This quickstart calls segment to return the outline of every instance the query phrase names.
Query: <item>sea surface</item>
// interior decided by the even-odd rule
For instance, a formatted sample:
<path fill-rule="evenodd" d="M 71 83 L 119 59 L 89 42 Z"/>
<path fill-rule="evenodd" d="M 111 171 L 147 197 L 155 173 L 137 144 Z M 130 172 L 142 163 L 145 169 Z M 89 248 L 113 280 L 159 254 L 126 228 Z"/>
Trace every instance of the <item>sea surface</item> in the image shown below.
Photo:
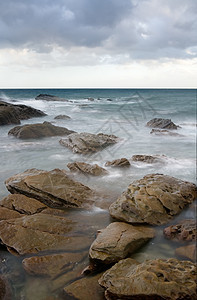
<path fill-rule="evenodd" d="M 124 157 L 130 159 L 135 154 L 158 155 L 164 155 L 164 163 L 148 164 L 140 162 L 132 163 L 131 167 L 126 169 L 108 168 L 109 175 L 97 178 L 81 175 L 74 176 L 77 180 L 104 194 L 105 201 L 110 205 L 128 186 L 133 181 L 151 173 L 159 173 L 172 176 L 195 183 L 196 179 L 196 104 L 197 94 L 195 89 L 0 89 L 0 99 L 15 104 L 25 104 L 41 110 L 48 116 L 21 121 L 21 125 L 37 123 L 48 121 L 58 126 L 62 126 L 78 132 L 100 133 L 113 134 L 120 137 L 120 142 L 98 153 L 88 156 L 74 154 L 68 149 L 59 144 L 60 137 L 53 137 L 40 139 L 22 140 L 8 135 L 8 131 L 15 125 L 0 126 L 0 199 L 9 194 L 5 186 L 4 181 L 11 176 L 30 168 L 49 170 L 56 168 L 68 170 L 67 164 L 74 161 L 82 161 L 90 163 L 96 163 L 103 167 L 106 161 Z M 22 279 L 13 283 L 15 290 L 15 299 L 42 300 L 47 299 L 47 288 L 44 288 L 45 284 L 40 278 L 33 278 L 21 272 L 21 262 L 3 250 L 0 257 L 6 257 L 9 265 L 15 265 Z M 88 223 L 90 227 L 96 231 L 108 225 L 111 221 L 107 209 L 99 203 L 89 211 L 84 210 L 71 212 L 74 219 L 79 218 L 82 225 Z M 164 258 L 175 257 L 174 251 L 175 245 L 164 239 L 160 234 L 135 255 L 141 261 L 148 258 L 155 258 L 160 257 Z M 157 136 L 150 134 L 151 128 L 145 126 L 148 121 L 155 117 L 170 119 L 181 127 L 176 131 L 181 136 Z M 57 96 L 65 99 L 65 101 L 56 101 L 34 100 L 38 94 L 48 94 Z M 195 218 L 195 210 L 186 209 L 172 221 L 182 218 Z M 68 120 L 55 120 L 54 117 L 61 114 L 66 114 L 72 118 Z M 35 285 L 35 295 L 30 292 L 29 283 L 32 279 Z M 156 229 L 162 233 L 163 227 Z M 88 263 L 88 259 L 84 263 Z"/>

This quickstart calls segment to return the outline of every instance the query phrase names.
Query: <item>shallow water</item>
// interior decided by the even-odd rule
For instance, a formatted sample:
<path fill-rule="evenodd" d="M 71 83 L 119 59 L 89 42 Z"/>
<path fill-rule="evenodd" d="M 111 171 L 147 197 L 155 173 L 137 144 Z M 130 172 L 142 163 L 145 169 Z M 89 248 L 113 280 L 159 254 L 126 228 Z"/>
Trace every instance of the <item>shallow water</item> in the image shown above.
<path fill-rule="evenodd" d="M 0 90 L 0 97 L 15 104 L 22 103 L 44 111 L 48 116 L 21 121 L 22 124 L 40 123 L 44 121 L 49 121 L 56 125 L 63 126 L 78 132 L 102 133 L 114 134 L 121 138 L 119 143 L 96 154 L 86 156 L 74 154 L 68 149 L 59 144 L 60 137 L 26 140 L 19 140 L 6 134 L 14 125 L 0 126 L 0 155 L 1 159 L 0 178 L 0 199 L 9 194 L 3 182 L 9 177 L 30 168 L 49 170 L 56 168 L 67 169 L 67 163 L 74 161 L 83 161 L 91 163 L 96 163 L 104 167 L 105 162 L 117 158 L 125 157 L 129 159 L 136 154 L 165 155 L 164 163 L 148 164 L 138 162 L 133 163 L 131 167 L 123 170 L 119 169 L 108 168 L 109 175 L 97 178 L 81 175 L 75 175 L 75 179 L 87 185 L 93 189 L 103 194 L 103 201 L 90 211 L 79 210 L 70 212 L 69 216 L 81 223 L 82 230 L 88 223 L 89 229 L 86 233 L 94 240 L 96 231 L 106 226 L 111 221 L 106 207 L 115 200 L 128 186 L 134 180 L 151 173 L 160 173 L 176 177 L 187 181 L 196 182 L 196 90 L 157 90 L 99 89 L 39 90 Z M 21 267 L 21 258 L 15 258 L 6 251 L 1 251 L 0 256 L 10 275 L 15 293 L 15 299 L 42 300 L 50 296 L 49 289 L 50 281 L 46 279 L 33 277 L 26 274 Z M 162 233 L 163 227 L 158 227 L 157 236 L 138 252 L 133 257 L 141 261 L 148 258 L 163 258 L 174 257 L 175 244 L 164 239 Z M 177 131 L 182 137 L 166 136 L 155 136 L 150 134 L 151 129 L 145 126 L 148 121 L 154 117 L 171 118 L 174 123 L 182 127 Z M 34 99 L 40 92 L 60 96 L 70 101 L 49 102 Z M 176 217 L 173 222 L 184 217 L 189 218 L 195 218 L 195 209 L 185 209 L 182 214 Z M 54 120 L 55 115 L 64 114 L 71 116 L 71 120 Z M 88 258 L 81 262 L 82 270 L 88 263 Z M 95 101 L 89 101 L 88 97 L 93 97 Z M 33 285 L 34 293 L 30 292 Z"/>

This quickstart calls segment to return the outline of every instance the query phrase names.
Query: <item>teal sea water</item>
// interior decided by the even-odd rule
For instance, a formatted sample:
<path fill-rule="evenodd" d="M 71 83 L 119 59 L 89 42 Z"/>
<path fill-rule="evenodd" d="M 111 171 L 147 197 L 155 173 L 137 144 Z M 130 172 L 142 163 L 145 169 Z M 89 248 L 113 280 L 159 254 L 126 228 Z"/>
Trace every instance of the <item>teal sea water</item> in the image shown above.
<path fill-rule="evenodd" d="M 87 157 L 82 155 L 73 154 L 69 149 L 65 148 L 59 144 L 60 137 L 26 140 L 21 140 L 8 136 L 8 132 L 14 125 L 0 126 L 0 156 L 1 160 L 0 177 L 0 199 L 9 194 L 3 182 L 9 177 L 30 168 L 49 170 L 56 168 L 67 169 L 67 163 L 74 161 L 84 161 L 90 163 L 96 163 L 103 167 L 106 161 L 124 157 L 130 159 L 134 154 L 166 155 L 164 164 L 158 164 L 134 163 L 128 170 L 109 169 L 109 175 L 99 178 L 92 178 L 81 175 L 76 175 L 76 179 L 96 190 L 104 193 L 111 204 L 128 186 L 133 181 L 151 173 L 161 173 L 196 183 L 196 90 L 192 89 L 60 89 L 1 89 L 0 94 L 1 99 L 14 104 L 25 104 L 44 111 L 48 116 L 21 121 L 21 125 L 25 124 L 40 123 L 46 121 L 52 122 L 54 125 L 66 127 L 77 132 L 103 133 L 114 134 L 122 139 L 119 143 L 96 154 Z M 159 236 L 153 242 L 148 244 L 138 255 L 138 259 L 158 257 L 174 257 L 174 246 Z M 156 118 L 170 118 L 173 122 L 181 127 L 177 131 L 181 136 L 157 136 L 150 134 L 151 128 L 145 126 L 149 119 Z M 90 211 L 73 212 L 74 219 L 80 213 L 80 222 L 85 224 L 88 218 L 90 226 L 96 230 L 106 226 L 109 222 L 108 210 L 95 207 Z M 16 299 L 46 299 L 48 292 L 40 287 L 44 283 L 39 279 L 34 279 L 41 294 L 31 295 L 28 289 L 29 276 L 23 274 L 21 282 L 16 280 Z M 51 102 L 52 101 L 34 100 L 40 93 L 58 96 L 66 100 Z M 0 257 L 5 257 L 11 265 L 15 265 L 19 273 L 22 272 L 19 261 L 4 251 Z M 177 219 L 184 217 L 195 218 L 195 210 L 185 210 Z M 54 116 L 65 114 L 72 118 L 69 120 L 54 120 Z M 157 230 L 162 233 L 162 227 Z"/>

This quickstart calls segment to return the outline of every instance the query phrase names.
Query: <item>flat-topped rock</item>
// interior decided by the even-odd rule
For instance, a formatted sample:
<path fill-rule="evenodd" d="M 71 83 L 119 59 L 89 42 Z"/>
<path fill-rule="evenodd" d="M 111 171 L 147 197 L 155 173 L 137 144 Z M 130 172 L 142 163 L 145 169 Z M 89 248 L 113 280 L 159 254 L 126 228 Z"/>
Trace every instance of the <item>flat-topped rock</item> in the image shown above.
<path fill-rule="evenodd" d="M 131 223 L 146 223 L 158 225 L 167 223 L 173 216 L 181 212 L 181 210 L 196 199 L 197 189 L 195 184 L 185 181 L 170 176 L 159 174 L 149 174 L 141 179 L 137 180 L 130 184 L 127 190 L 110 206 L 109 210 L 112 217 Z"/>
<path fill-rule="evenodd" d="M 51 171 L 47 171 L 35 169 L 29 169 L 22 173 L 17 174 L 11 177 L 5 181 L 6 186 L 9 191 L 14 194 L 23 194 L 30 198 L 34 198 L 45 204 L 50 207 L 54 208 L 67 207 L 89 207 L 93 202 L 94 196 L 94 192 L 88 187 L 74 180 L 69 176 L 65 170 L 55 169 Z"/>
<path fill-rule="evenodd" d="M 69 101 L 65 99 L 57 96 L 46 94 L 40 94 L 34 98 L 37 100 L 41 100 L 52 101 Z"/>
<path fill-rule="evenodd" d="M 169 129 L 176 129 L 180 127 L 176 125 L 171 121 L 171 119 L 155 118 L 153 119 L 148 122 L 147 122 L 146 126 L 154 128 Z"/>
<path fill-rule="evenodd" d="M 131 159 L 133 160 L 131 161 L 139 162 L 143 162 L 153 164 L 151 163 L 163 162 L 163 159 L 161 159 L 165 157 L 163 156 L 164 157 L 157 155 L 133 155 Z"/>
<path fill-rule="evenodd" d="M 58 116 L 54 117 L 54 119 L 61 120 L 68 120 L 72 118 L 66 115 L 56 115 Z"/>
<path fill-rule="evenodd" d="M 143 226 L 134 226 L 126 223 L 120 222 L 114 222 L 109 225 L 104 229 L 98 231 L 98 235 L 96 239 L 93 243 L 90 248 L 89 255 L 91 259 L 95 260 L 100 263 L 110 264 L 118 261 L 126 257 L 130 254 L 134 252 L 140 247 L 144 244 L 150 239 L 154 237 L 154 231 L 152 228 Z"/>
<path fill-rule="evenodd" d="M 165 228 L 163 232 L 165 237 L 171 240 L 180 241 L 195 241 L 196 239 L 197 231 L 196 224 L 196 220 L 192 219 L 190 220 L 184 220 L 177 224 L 169 226 L 170 227 Z"/>
<path fill-rule="evenodd" d="M 74 133 L 75 132 L 66 128 L 53 125 L 49 122 L 46 122 L 46 121 L 42 123 L 32 124 L 28 124 L 20 126 L 17 126 L 11 129 L 8 133 L 8 135 L 13 135 L 17 138 L 26 139 L 41 138 L 46 137 L 57 136 L 61 136 L 68 135 L 72 133 Z"/>
<path fill-rule="evenodd" d="M 90 164 L 82 162 L 76 162 L 72 163 L 68 163 L 67 166 L 72 172 L 77 172 L 89 175 L 98 176 L 104 175 L 108 174 L 107 170 L 101 167 L 96 164 Z"/>
<path fill-rule="evenodd" d="M 103 275 L 99 280 L 99 284 L 106 289 L 105 294 L 106 299 L 110 300 L 121 299 L 137 299 L 142 300 L 146 299 L 169 300 L 196 299 L 196 267 L 194 263 L 187 261 L 181 261 L 174 259 L 169 259 L 167 260 L 163 259 L 149 260 L 140 264 L 132 259 L 128 258 L 120 261 L 107 271 Z"/>
<path fill-rule="evenodd" d="M 0 101 L 0 125 L 20 124 L 20 120 L 24 120 L 35 117 L 39 117 L 46 116 L 46 114 L 45 113 L 41 111 L 36 109 L 29 106 L 23 105 L 22 104 L 18 105 L 11 104 L 3 101 Z"/>
<path fill-rule="evenodd" d="M 118 142 L 118 137 L 111 135 L 101 133 L 97 134 L 85 133 L 72 133 L 74 134 L 70 134 L 67 138 L 63 139 L 60 140 L 60 144 L 71 149 L 74 153 L 89 154 L 99 151 L 103 150 L 105 148 Z"/>
<path fill-rule="evenodd" d="M 130 166 L 130 163 L 128 159 L 126 158 L 122 158 L 120 159 L 116 159 L 112 161 L 107 161 L 105 164 L 105 166 L 116 167 L 126 167 Z"/>
<path fill-rule="evenodd" d="M 196 253 L 197 255 L 196 250 L 196 244 L 191 244 L 193 245 L 188 245 L 180 247 L 175 250 L 175 253 L 177 256 L 182 258 L 191 260 L 196 263 L 197 258 Z"/>
<path fill-rule="evenodd" d="M 175 132 L 172 132 L 168 130 L 152 129 L 150 133 L 150 134 L 162 136 L 173 136 L 182 137 L 184 136 Z"/>

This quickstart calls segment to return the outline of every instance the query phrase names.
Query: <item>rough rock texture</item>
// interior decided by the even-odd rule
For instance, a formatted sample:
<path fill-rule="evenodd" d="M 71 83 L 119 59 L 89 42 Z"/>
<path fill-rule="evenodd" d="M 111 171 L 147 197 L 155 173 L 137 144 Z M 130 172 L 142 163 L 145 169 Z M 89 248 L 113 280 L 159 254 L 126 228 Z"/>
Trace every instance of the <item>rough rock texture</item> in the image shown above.
<path fill-rule="evenodd" d="M 106 289 L 105 294 L 106 299 L 110 300 L 114 299 L 151 300 L 155 299 L 158 300 L 176 300 L 189 299 L 193 300 L 196 299 L 196 266 L 192 262 L 186 261 L 181 261 L 174 259 L 170 259 L 166 260 L 162 259 L 150 260 L 140 264 L 129 258 L 120 261 L 109 270 L 105 272 L 103 276 L 99 280 L 99 284 Z"/>
<path fill-rule="evenodd" d="M 37 100 L 41 100 L 52 101 L 69 101 L 63 98 L 61 98 L 57 96 L 46 94 L 40 94 L 34 98 Z"/>
<path fill-rule="evenodd" d="M 97 274 L 96 276 L 86 277 L 78 280 L 72 283 L 64 288 L 64 292 L 71 297 L 74 297 L 74 299 L 81 300 L 103 300 L 105 299 L 104 295 L 104 291 L 98 283 L 98 279 L 100 278 L 102 274 Z"/>
<path fill-rule="evenodd" d="M 156 156 L 148 155 L 133 155 L 131 159 L 133 160 L 131 161 L 138 161 L 152 164 L 153 163 L 162 162 L 163 160 L 162 161 L 162 156 L 158 156 L 154 155 Z"/>
<path fill-rule="evenodd" d="M 184 220 L 179 223 L 180 224 L 172 225 L 164 229 L 164 231 L 163 231 L 166 238 L 177 241 L 195 241 L 196 239 L 197 230 L 196 225 L 196 220 Z"/>
<path fill-rule="evenodd" d="M 105 166 L 116 167 L 126 167 L 130 166 L 130 164 L 129 160 L 125 158 L 120 158 L 122 159 L 116 159 L 112 161 L 107 161 L 105 164 Z"/>
<path fill-rule="evenodd" d="M 147 122 L 146 126 L 154 128 L 169 129 L 176 129 L 180 127 L 176 125 L 171 121 L 171 119 L 155 118 L 153 119 L 148 122 Z"/>
<path fill-rule="evenodd" d="M 20 254 L 21 255 L 33 253 L 37 253 L 41 251 L 52 250 L 74 251 L 84 249 L 88 247 L 91 242 L 90 238 L 83 235 L 70 236 L 70 231 L 73 230 L 73 227 L 77 226 L 74 222 L 67 218 L 56 216 L 39 213 L 40 214 L 28 215 L 19 218 L 0 221 L 0 237 L 1 243 L 5 245 L 11 253 L 16 255 Z M 78 246 L 81 249 L 77 249 Z"/>
<path fill-rule="evenodd" d="M 53 118 L 55 119 L 66 120 L 70 119 L 72 118 L 66 115 L 59 115 Z"/>
<path fill-rule="evenodd" d="M 42 124 L 40 123 L 34 124 L 30 124 L 19 126 L 17 126 L 11 129 L 8 133 L 9 135 L 13 135 L 18 138 L 25 139 L 39 138 L 46 137 L 57 136 L 68 135 L 74 132 L 75 131 L 69 130 L 66 128 L 53 125 L 49 122 L 43 122 Z"/>
<path fill-rule="evenodd" d="M 158 225 L 166 223 L 175 215 L 181 212 L 184 207 L 194 201 L 197 193 L 197 189 L 195 184 L 171 177 L 166 175 L 158 174 L 149 174 L 141 179 L 134 181 L 122 195 L 111 205 L 109 209 L 111 216 L 117 219 L 126 221 L 130 223 L 148 223 Z"/>
<path fill-rule="evenodd" d="M 105 175 L 108 174 L 107 170 L 101 167 L 96 164 L 91 165 L 91 164 L 86 163 L 82 162 L 73 162 L 75 163 L 71 163 L 67 164 L 67 167 L 71 170 L 69 171 L 78 172 L 85 174 L 97 176 Z"/>
<path fill-rule="evenodd" d="M 48 206 L 53 208 L 64 207 L 83 207 L 90 206 L 93 202 L 93 198 L 94 194 L 92 190 L 88 187 L 70 178 L 64 170 L 56 169 L 50 171 L 46 171 L 35 169 L 29 169 L 22 173 L 17 174 L 11 177 L 5 181 L 6 186 L 8 190 L 12 193 L 19 193 L 37 199 Z"/>
<path fill-rule="evenodd" d="M 192 245 L 183 246 L 178 248 L 175 250 L 175 254 L 180 257 L 192 260 L 194 262 L 196 262 L 197 261 L 196 250 L 196 244 L 192 244 Z"/>
<path fill-rule="evenodd" d="M 78 253 L 68 253 L 54 254 L 42 256 L 35 256 L 28 258 L 26 258 L 22 261 L 24 269 L 30 274 L 33 275 L 45 276 L 53 278 L 57 276 L 59 274 L 67 272 L 73 269 L 75 265 L 79 263 L 82 259 L 84 259 L 87 254 L 86 252 Z"/>
<path fill-rule="evenodd" d="M 11 219 L 16 218 L 22 217 L 21 216 L 21 214 L 19 212 L 9 209 L 5 207 L 0 207 L 0 221 L 3 220 Z"/>
<path fill-rule="evenodd" d="M 70 149 L 75 153 L 89 154 L 92 153 L 102 150 L 105 148 L 118 142 L 118 138 L 117 137 L 113 135 L 109 135 L 101 133 L 97 134 L 85 133 L 74 133 L 69 135 L 66 139 L 62 139 L 60 140 L 60 144 Z"/>
<path fill-rule="evenodd" d="M 20 124 L 20 120 L 24 120 L 35 117 L 41 117 L 46 115 L 45 113 L 41 111 L 25 105 L 15 105 L 2 101 L 0 101 L 0 125 L 19 124 Z"/>
<path fill-rule="evenodd" d="M 183 135 L 173 132 L 171 132 L 168 130 L 162 130 L 156 129 L 152 129 L 150 133 L 151 134 L 157 135 L 161 136 L 159 135 L 168 136 L 174 136 L 183 137 Z"/>
<path fill-rule="evenodd" d="M 143 226 L 134 226 L 121 222 L 112 223 L 104 229 L 99 231 L 98 235 L 96 239 L 93 243 L 90 248 L 89 254 L 90 258 L 102 263 L 108 264 L 116 262 L 128 256 L 128 254 L 131 254 L 150 239 L 154 237 L 154 229 Z"/>

